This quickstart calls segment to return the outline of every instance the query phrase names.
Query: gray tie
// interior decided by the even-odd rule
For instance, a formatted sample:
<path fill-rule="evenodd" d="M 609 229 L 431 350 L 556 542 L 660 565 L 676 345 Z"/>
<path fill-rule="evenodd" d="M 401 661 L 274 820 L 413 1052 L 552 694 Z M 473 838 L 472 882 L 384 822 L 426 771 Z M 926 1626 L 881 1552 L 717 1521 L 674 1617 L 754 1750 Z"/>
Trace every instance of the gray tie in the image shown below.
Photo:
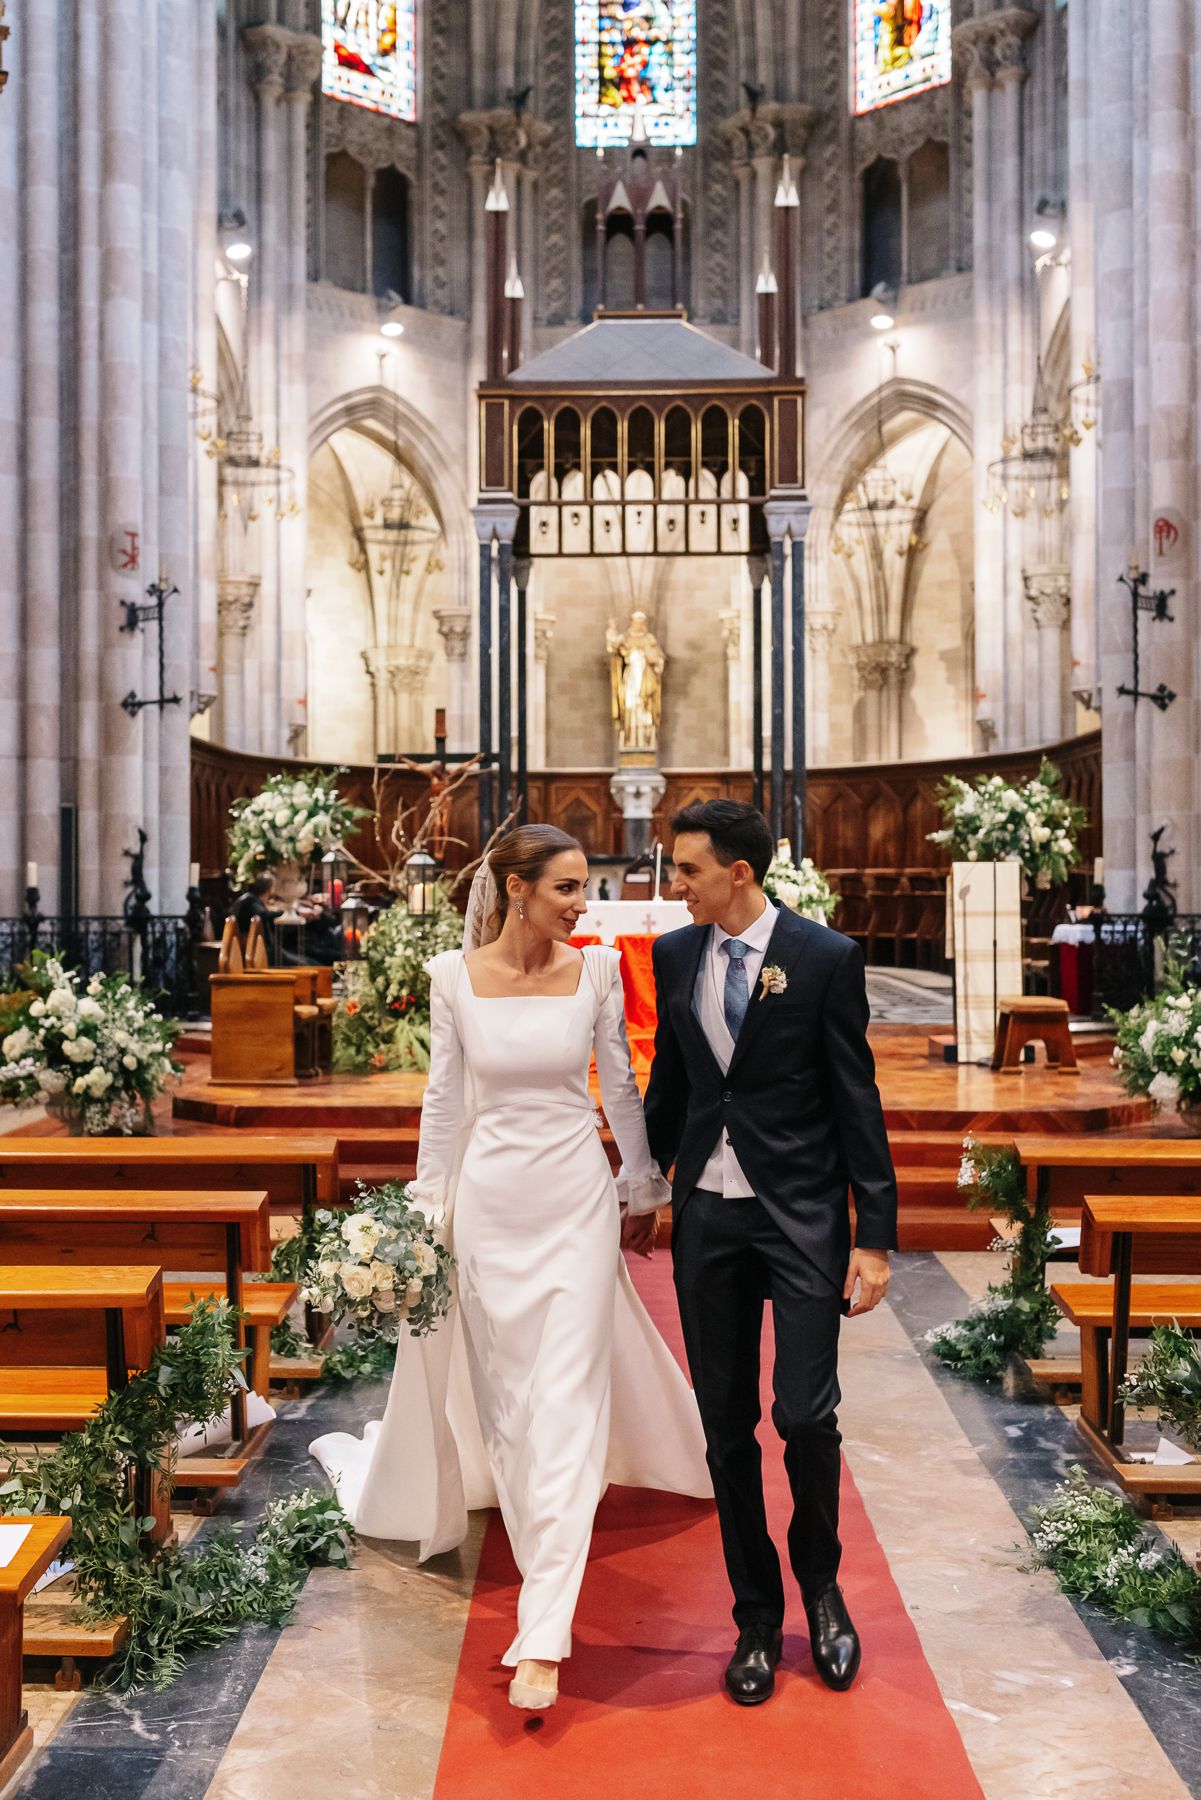
<path fill-rule="evenodd" d="M 728 965 L 725 979 L 723 1005 L 726 1022 L 732 1037 L 737 1040 L 749 1003 L 749 994 L 745 959 L 749 946 L 737 937 L 725 940 L 722 947 L 728 958 Z"/>

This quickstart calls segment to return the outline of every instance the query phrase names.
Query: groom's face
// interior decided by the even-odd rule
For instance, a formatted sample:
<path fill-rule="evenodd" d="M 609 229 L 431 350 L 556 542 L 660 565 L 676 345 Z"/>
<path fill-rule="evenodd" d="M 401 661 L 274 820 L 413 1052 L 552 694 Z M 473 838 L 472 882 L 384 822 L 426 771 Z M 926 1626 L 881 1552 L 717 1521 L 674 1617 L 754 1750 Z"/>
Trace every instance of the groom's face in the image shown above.
<path fill-rule="evenodd" d="M 750 873 L 749 866 L 741 861 L 726 866 L 718 860 L 708 833 L 690 832 L 677 835 L 673 851 L 675 874 L 672 885 L 672 896 L 685 902 L 695 924 L 708 925 L 719 923 L 731 912 L 731 906 Z"/>

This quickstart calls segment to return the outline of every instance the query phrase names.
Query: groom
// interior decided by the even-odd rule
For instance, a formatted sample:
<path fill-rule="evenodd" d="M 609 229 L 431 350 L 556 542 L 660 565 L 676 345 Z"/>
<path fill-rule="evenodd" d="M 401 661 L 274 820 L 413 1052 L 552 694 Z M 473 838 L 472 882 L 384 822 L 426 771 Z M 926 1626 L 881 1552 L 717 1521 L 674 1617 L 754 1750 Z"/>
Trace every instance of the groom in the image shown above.
<path fill-rule="evenodd" d="M 674 817 L 675 896 L 686 901 L 694 925 L 660 937 L 653 947 L 659 1022 L 645 1109 L 652 1153 L 665 1172 L 674 1164 L 672 1253 L 687 1355 L 707 1441 L 738 1640 L 724 1679 L 731 1696 L 745 1706 L 769 1699 L 781 1653 L 785 1600 L 779 1558 L 767 1528 L 756 1426 L 760 1417 L 760 1348 L 763 1300 L 772 1302 L 775 1348 L 773 1424 L 782 1439 L 793 1504 L 787 1551 L 805 1603 L 814 1666 L 832 1689 L 848 1688 L 859 1668 L 860 1644 L 836 1580 L 840 1563 L 837 1351 L 840 1319 L 872 1310 L 889 1285 L 888 1251 L 896 1246 L 896 1186 L 866 1032 L 868 1013 L 861 955 L 850 939 L 771 904 L 762 888 L 774 847 L 765 818 L 749 805 L 719 798 L 689 806 Z M 855 1248 L 851 1247 L 848 1187 L 856 1208 Z"/>

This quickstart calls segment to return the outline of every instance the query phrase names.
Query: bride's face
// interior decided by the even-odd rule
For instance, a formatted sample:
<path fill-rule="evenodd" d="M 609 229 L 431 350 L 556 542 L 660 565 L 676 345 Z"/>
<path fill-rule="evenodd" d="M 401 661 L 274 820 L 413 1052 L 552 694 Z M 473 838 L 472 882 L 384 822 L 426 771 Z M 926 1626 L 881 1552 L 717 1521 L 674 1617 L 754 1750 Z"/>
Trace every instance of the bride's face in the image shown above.
<path fill-rule="evenodd" d="M 518 896 L 525 901 L 525 926 L 538 937 L 566 943 L 576 931 L 579 920 L 587 910 L 586 887 L 588 876 L 587 860 L 581 851 L 572 850 L 559 853 L 549 861 L 541 876 L 534 883 L 519 883 L 517 893 L 510 895 L 510 917 L 515 912 Z"/>

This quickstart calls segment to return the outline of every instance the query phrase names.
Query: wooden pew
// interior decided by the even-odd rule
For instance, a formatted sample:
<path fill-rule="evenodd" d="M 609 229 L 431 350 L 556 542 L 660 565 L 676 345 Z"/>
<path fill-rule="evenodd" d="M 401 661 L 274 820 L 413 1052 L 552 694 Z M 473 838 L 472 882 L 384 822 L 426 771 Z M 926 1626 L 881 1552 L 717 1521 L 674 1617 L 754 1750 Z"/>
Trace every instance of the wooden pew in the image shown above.
<path fill-rule="evenodd" d="M 296 985 L 291 971 L 254 969 L 210 978 L 210 1006 L 212 1022 L 211 1081 L 216 1084 L 297 1085 L 295 1030 Z"/>
<path fill-rule="evenodd" d="M 304 1214 L 314 1207 L 337 1205 L 337 1140 L 333 1134 L 295 1134 L 269 1136 L 239 1134 L 118 1139 L 0 1136 L 0 1190 L 14 1188 L 146 1189 L 214 1192 L 225 1189 L 267 1192 L 272 1213 Z"/>
<path fill-rule="evenodd" d="M 160 1267 L 166 1270 L 215 1272 L 224 1277 L 218 1292 L 243 1310 L 255 1288 L 243 1282 L 246 1271 L 269 1271 L 271 1254 L 269 1203 L 265 1192 L 186 1192 L 143 1190 L 4 1189 L 0 1191 L 0 1257 L 26 1262 L 41 1261 L 60 1265 L 112 1261 Z M 261 1425 L 250 1439 L 246 1431 L 246 1396 L 239 1390 L 231 1400 L 231 1434 L 245 1459 L 261 1446 L 268 1428 Z M 208 1463 L 188 1458 L 186 1486 L 205 1473 Z M 240 1348 L 246 1341 L 242 1321 L 235 1323 L 235 1340 Z M 178 1310 L 167 1306 L 167 1324 L 183 1323 Z M 212 1284 L 186 1283 L 210 1293 Z M 163 1289 L 167 1305 L 172 1284 Z M 251 1344 L 253 1359 L 258 1337 Z"/>
<path fill-rule="evenodd" d="M 24 1602 L 37 1582 L 54 1561 L 58 1552 L 71 1534 L 71 1519 L 53 1515 L 24 1516 L 6 1515 L 0 1524 L 27 1528 L 26 1538 L 7 1563 L 0 1565 L 0 1791 L 8 1785 L 33 1746 L 33 1734 L 22 1701 L 22 1669 Z"/>
<path fill-rule="evenodd" d="M 1042 1199 L 1058 1216 L 1079 1219 L 1085 1194 L 1201 1195 L 1201 1139 L 1128 1138 L 1124 1137 L 1018 1134 L 1013 1141 L 1020 1162 L 1026 1170 L 1029 1200 Z"/>
<path fill-rule="evenodd" d="M 284 1322 L 300 1291 L 297 1283 L 251 1282 L 243 1286 L 238 1304 L 244 1315 L 244 1328 L 250 1352 L 246 1370 L 250 1388 L 266 1400 L 269 1394 L 271 1374 L 271 1332 Z M 164 1283 L 164 1304 L 166 1321 L 169 1326 L 182 1325 L 190 1319 L 197 1302 L 203 1299 L 223 1300 L 228 1292 L 226 1285 L 213 1286 L 205 1282 L 185 1281 Z M 247 1458 L 261 1443 L 270 1427 L 263 1424 L 242 1444 L 242 1452 Z M 185 1485 L 190 1485 L 190 1468 L 195 1459 L 189 1457 L 179 1466 Z M 235 1438 L 240 1434 L 235 1416 L 232 1420 Z M 233 1397 L 242 1403 L 244 1421 L 244 1398 L 240 1394 Z"/>
<path fill-rule="evenodd" d="M 1127 1461 L 1123 1455 L 1124 1409 L 1119 1396 L 1127 1371 L 1130 1333 L 1173 1321 L 1187 1328 L 1201 1328 L 1201 1283 L 1132 1282 L 1134 1267 L 1160 1274 L 1201 1274 L 1201 1195 L 1132 1195 L 1085 1196 L 1080 1251 L 1080 1270 L 1096 1276 L 1113 1275 L 1113 1282 L 1055 1284 L 1050 1291 L 1063 1312 L 1082 1332 L 1082 1403 L 1078 1428 L 1127 1492 L 1140 1500 L 1152 1495 L 1201 1496 L 1201 1464 L 1158 1466 Z"/>

